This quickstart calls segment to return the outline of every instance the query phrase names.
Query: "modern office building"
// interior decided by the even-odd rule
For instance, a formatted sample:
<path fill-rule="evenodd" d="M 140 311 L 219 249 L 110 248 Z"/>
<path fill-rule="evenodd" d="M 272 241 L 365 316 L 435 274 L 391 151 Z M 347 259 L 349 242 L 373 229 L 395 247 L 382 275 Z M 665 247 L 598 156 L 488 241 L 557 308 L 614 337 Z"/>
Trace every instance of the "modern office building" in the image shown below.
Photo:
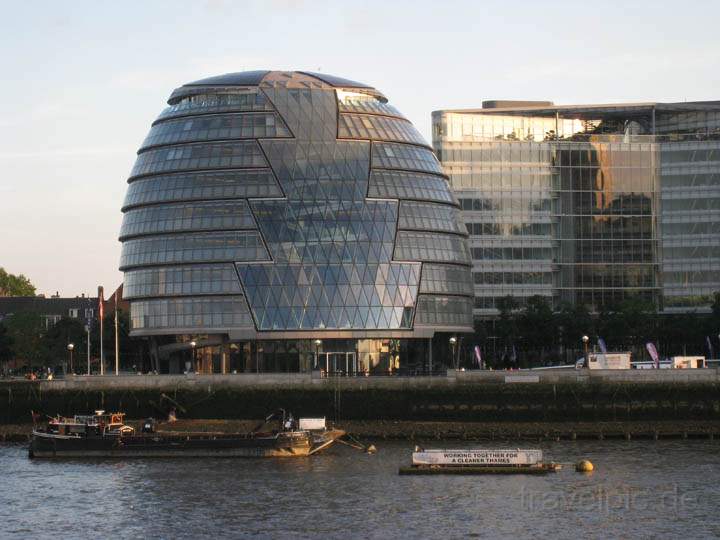
<path fill-rule="evenodd" d="M 151 337 L 162 364 L 170 371 L 183 371 L 193 355 L 200 371 L 304 371 L 314 369 L 346 373 L 370 373 L 406 369 L 424 369 L 448 356 L 449 336 L 472 330 L 472 290 L 467 235 L 441 165 L 419 133 L 376 88 L 321 73 L 257 71 L 223 75 L 190 83 L 175 90 L 139 150 L 123 208 L 121 269 L 124 273 L 124 294 L 131 304 L 132 335 Z"/>
<path fill-rule="evenodd" d="M 582 304 L 595 311 L 633 295 L 652 301 L 665 313 L 708 310 L 713 292 L 720 290 L 720 101 L 679 103 L 644 103 L 556 106 L 549 102 L 486 101 L 481 109 L 434 111 L 432 116 L 433 145 L 459 201 L 471 242 L 476 317 L 497 315 L 500 298 L 512 295 L 520 304 L 530 296 L 543 295 L 556 308 L 563 302 Z"/>

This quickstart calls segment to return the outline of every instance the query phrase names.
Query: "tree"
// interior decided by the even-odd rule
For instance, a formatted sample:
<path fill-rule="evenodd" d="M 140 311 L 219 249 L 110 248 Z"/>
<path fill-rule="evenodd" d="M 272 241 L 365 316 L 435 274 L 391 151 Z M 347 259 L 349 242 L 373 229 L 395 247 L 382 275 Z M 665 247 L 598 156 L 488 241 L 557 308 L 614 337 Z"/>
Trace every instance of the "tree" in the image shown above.
<path fill-rule="evenodd" d="M 558 330 L 557 321 L 554 315 L 552 308 L 545 297 L 539 295 L 535 295 L 528 298 L 527 303 L 518 320 L 519 333 L 523 337 L 530 360 L 541 360 L 545 355 L 557 342 Z"/>
<path fill-rule="evenodd" d="M 565 362 L 571 361 L 574 362 L 582 350 L 581 339 L 583 335 L 587 335 L 591 338 L 597 334 L 596 323 L 585 305 L 581 304 L 575 305 L 568 303 L 563 303 L 560 307 L 557 317 L 559 329 L 559 338 L 560 344 L 565 352 Z M 573 353 L 571 358 L 567 358 L 567 352 Z"/>
<path fill-rule="evenodd" d="M 6 363 L 13 358 L 13 349 L 12 351 L 13 340 L 8 333 L 6 326 L 0 321 L 0 368 L 0 372 L 4 370 Z"/>
<path fill-rule="evenodd" d="M 0 297 L 17 296 L 34 296 L 36 291 L 35 287 L 28 278 L 21 274 L 17 276 L 6 272 L 4 268 L 0 267 Z"/>
<path fill-rule="evenodd" d="M 84 325 L 77 319 L 67 317 L 63 317 L 47 330 L 41 341 L 42 357 L 43 363 L 49 366 L 55 367 L 66 363 L 69 355 L 67 348 L 68 343 L 73 343 L 75 347 L 74 352 L 74 367 L 76 371 L 83 371 L 78 369 L 80 363 L 76 361 L 85 356 L 86 340 Z M 67 363 L 68 373 L 71 366 Z"/>
<path fill-rule="evenodd" d="M 45 332 L 45 326 L 44 321 L 40 315 L 33 313 L 16 313 L 11 316 L 6 318 L 3 322 L 7 329 L 7 333 L 13 342 L 12 349 L 14 358 L 24 361 L 30 369 L 34 365 L 38 366 L 43 358 L 41 345 L 43 336 Z"/>
<path fill-rule="evenodd" d="M 517 340 L 518 335 L 517 316 L 518 303 L 513 297 L 508 295 L 499 299 L 497 305 L 499 312 L 499 317 L 496 323 L 496 332 L 501 342 L 504 356 L 509 355 L 512 348 Z M 509 357 L 506 356 L 505 360 L 507 361 Z"/>

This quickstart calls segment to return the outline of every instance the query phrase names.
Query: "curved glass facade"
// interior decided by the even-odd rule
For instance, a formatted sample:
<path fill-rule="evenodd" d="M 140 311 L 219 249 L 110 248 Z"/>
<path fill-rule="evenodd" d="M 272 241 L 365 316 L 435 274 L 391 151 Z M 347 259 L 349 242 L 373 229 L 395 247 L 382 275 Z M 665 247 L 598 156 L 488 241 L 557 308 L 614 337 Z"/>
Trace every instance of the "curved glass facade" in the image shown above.
<path fill-rule="evenodd" d="M 248 75 L 232 74 L 190 84 L 176 90 L 143 143 L 131 174 L 123 210 L 121 270 L 125 271 L 125 296 L 130 301 L 133 334 L 166 336 L 215 335 L 224 343 L 237 343 L 236 350 L 273 351 L 273 365 L 283 365 L 291 354 L 299 365 L 306 363 L 314 338 L 323 340 L 323 349 L 343 350 L 347 370 L 394 369 L 399 354 L 421 363 L 435 332 L 472 332 L 472 286 L 467 231 L 459 219 L 460 210 L 435 155 L 414 127 L 377 90 L 342 79 L 296 72 L 254 72 Z M 315 349 L 314 369 L 339 369 L 336 357 L 321 358 Z"/>

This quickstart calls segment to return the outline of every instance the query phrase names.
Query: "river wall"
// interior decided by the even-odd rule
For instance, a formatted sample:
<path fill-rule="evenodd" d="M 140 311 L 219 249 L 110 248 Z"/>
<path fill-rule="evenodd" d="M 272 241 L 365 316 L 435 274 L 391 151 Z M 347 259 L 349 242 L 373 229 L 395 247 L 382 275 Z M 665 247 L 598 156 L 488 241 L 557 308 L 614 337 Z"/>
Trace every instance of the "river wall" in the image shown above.
<path fill-rule="evenodd" d="M 52 381 L 0 381 L 0 424 L 27 423 L 31 410 L 50 415 L 70 415 L 99 409 L 125 411 L 129 418 L 162 417 L 173 407 L 181 419 L 244 419 L 261 418 L 277 408 L 284 408 L 299 416 L 323 416 L 336 421 L 356 421 L 563 422 L 720 420 L 720 381 L 717 369 L 700 370 L 658 370 L 614 372 L 577 370 L 530 372 L 451 372 L 445 377 L 402 377 L 320 378 L 315 374 L 186 375 L 78 377 Z"/>

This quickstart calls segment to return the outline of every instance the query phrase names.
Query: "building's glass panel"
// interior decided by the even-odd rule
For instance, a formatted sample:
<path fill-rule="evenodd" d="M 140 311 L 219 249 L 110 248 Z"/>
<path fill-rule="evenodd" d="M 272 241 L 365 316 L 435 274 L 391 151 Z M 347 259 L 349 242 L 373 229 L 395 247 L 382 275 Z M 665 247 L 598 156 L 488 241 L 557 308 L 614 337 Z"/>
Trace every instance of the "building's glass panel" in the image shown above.
<path fill-rule="evenodd" d="M 362 263 L 389 262 L 392 258 L 397 218 L 397 203 L 393 201 L 374 201 L 356 202 L 332 200 L 323 203 L 311 204 L 306 202 L 266 201 L 252 201 L 253 211 L 271 252 L 273 260 L 278 262 L 331 263 L 356 261 Z"/>
<path fill-rule="evenodd" d="M 440 296 L 418 295 L 417 310 L 415 321 L 415 326 L 441 326 L 456 327 L 465 325 L 468 317 L 472 315 L 472 299 L 460 296 Z"/>
<path fill-rule="evenodd" d="M 362 141 L 338 141 L 333 138 L 332 142 L 311 142 L 276 140 L 262 140 L 261 144 L 286 195 L 290 200 L 315 201 L 340 200 L 350 201 L 357 200 L 362 201 L 366 198 L 369 166 L 369 143 Z"/>
<path fill-rule="evenodd" d="M 185 231 L 251 229 L 257 228 L 248 204 L 244 199 L 234 201 L 200 201 L 189 203 L 158 205 L 140 208 L 128 211 L 124 214 L 120 237 L 122 238 L 140 235 Z"/>
<path fill-rule="evenodd" d="M 473 295 L 473 287 L 469 268 L 460 266 L 423 263 L 422 268 L 421 293 L 430 293 L 454 295 L 465 295 L 469 296 Z"/>
<path fill-rule="evenodd" d="M 410 170 L 415 170 L 432 173 L 443 174 L 442 168 L 432 152 L 427 149 L 410 145 L 395 143 L 372 143 L 372 167 L 376 168 Z"/>
<path fill-rule="evenodd" d="M 383 170 L 371 170 L 369 190 L 369 197 L 383 198 L 427 200 L 453 204 L 454 200 L 446 179 L 439 176 L 414 172 Z"/>
<path fill-rule="evenodd" d="M 413 260 L 445 262 L 468 264 L 471 260 L 466 244 L 466 239 L 461 236 L 448 234 L 408 231 L 398 231 L 395 252 L 395 260 Z"/>
<path fill-rule="evenodd" d="M 271 113 L 243 113 L 208 115 L 193 117 L 187 117 L 155 123 L 141 146 L 141 151 L 150 147 L 187 142 L 199 142 L 219 140 L 286 137 L 292 136 L 277 114 Z"/>
<path fill-rule="evenodd" d="M 487 114 L 479 113 L 441 113 L 434 115 L 434 144 L 458 197 L 468 232 L 471 236 L 472 256 L 476 262 L 476 294 L 483 294 L 486 287 L 496 288 L 493 297 L 509 296 L 524 298 L 540 287 L 556 307 L 561 300 L 572 303 L 592 301 L 590 309 L 600 309 L 624 297 L 638 295 L 657 300 L 657 252 L 656 211 L 657 181 L 655 170 L 657 148 L 652 137 L 641 135 L 643 127 L 633 121 L 626 123 L 612 119 L 545 118 L 528 115 Z M 588 282 L 600 284 L 593 295 L 584 290 Z M 481 310 L 497 303 L 483 301 Z M 631 130 L 632 136 L 620 135 L 622 129 Z"/>
<path fill-rule="evenodd" d="M 663 306 L 671 311 L 707 310 L 713 301 L 713 294 L 720 289 L 720 124 L 713 124 L 704 112 L 697 111 L 679 114 L 663 120 L 663 129 L 672 128 L 687 134 L 693 139 L 715 139 L 710 141 L 682 142 L 667 142 L 660 145 L 661 219 Z"/>
<path fill-rule="evenodd" d="M 398 229 L 407 229 L 437 231 L 444 232 L 465 233 L 466 229 L 460 222 L 460 213 L 458 209 L 447 205 L 406 201 L 401 201 L 400 206 Z"/>
<path fill-rule="evenodd" d="M 243 169 L 224 171 L 201 171 L 189 173 L 178 173 L 141 178 L 130 183 L 124 203 L 124 208 L 140 205 L 177 201 L 248 198 L 259 198 L 282 197 L 282 191 L 270 169 Z"/>
<path fill-rule="evenodd" d="M 203 295 L 233 295 L 242 294 L 239 280 L 233 264 L 199 264 L 180 266 L 156 267 L 133 270 L 125 272 L 124 279 L 123 297 L 127 299 L 143 297 L 174 296 Z"/>
<path fill-rule="evenodd" d="M 420 280 L 420 265 L 405 263 L 368 264 L 361 261 L 352 261 L 340 264 L 281 264 L 269 265 L 237 264 L 238 271 L 242 279 L 259 330 L 317 329 L 411 329 L 418 284 Z"/>
<path fill-rule="evenodd" d="M 372 95 L 358 93 L 339 90 L 337 91 L 338 97 L 339 109 L 343 112 L 350 112 L 374 114 L 382 115 L 399 118 L 404 118 L 402 114 L 393 106 L 388 103 L 384 103 Z"/>
<path fill-rule="evenodd" d="M 180 145 L 149 150 L 139 154 L 131 173 L 131 177 L 164 172 L 203 169 L 245 168 L 266 167 L 267 165 L 256 140 L 228 143 L 204 143 Z"/>
<path fill-rule="evenodd" d="M 138 300 L 131 302 L 131 329 L 145 331 L 167 329 L 216 329 L 220 330 L 234 328 L 252 327 L 253 323 L 244 298 L 240 296 L 214 297 L 153 299 L 149 300 Z"/>
<path fill-rule="evenodd" d="M 123 243 L 120 267 L 124 269 L 129 267 L 173 263 L 236 261 L 261 261 L 270 259 L 258 232 L 253 231 L 239 232 L 189 233 L 177 235 L 166 235 L 128 240 Z"/>
<path fill-rule="evenodd" d="M 243 89 L 233 93 L 203 94 L 188 96 L 177 103 L 168 107 L 160 114 L 159 119 L 164 119 L 181 116 L 236 111 L 257 111 L 272 110 L 272 107 L 263 93 L 256 89 Z"/>
<path fill-rule="evenodd" d="M 339 118 L 338 135 L 340 139 L 367 139 L 381 141 L 392 141 L 417 144 L 427 146 L 425 140 L 410 122 L 406 120 L 381 116 L 362 114 L 340 114 Z"/>

